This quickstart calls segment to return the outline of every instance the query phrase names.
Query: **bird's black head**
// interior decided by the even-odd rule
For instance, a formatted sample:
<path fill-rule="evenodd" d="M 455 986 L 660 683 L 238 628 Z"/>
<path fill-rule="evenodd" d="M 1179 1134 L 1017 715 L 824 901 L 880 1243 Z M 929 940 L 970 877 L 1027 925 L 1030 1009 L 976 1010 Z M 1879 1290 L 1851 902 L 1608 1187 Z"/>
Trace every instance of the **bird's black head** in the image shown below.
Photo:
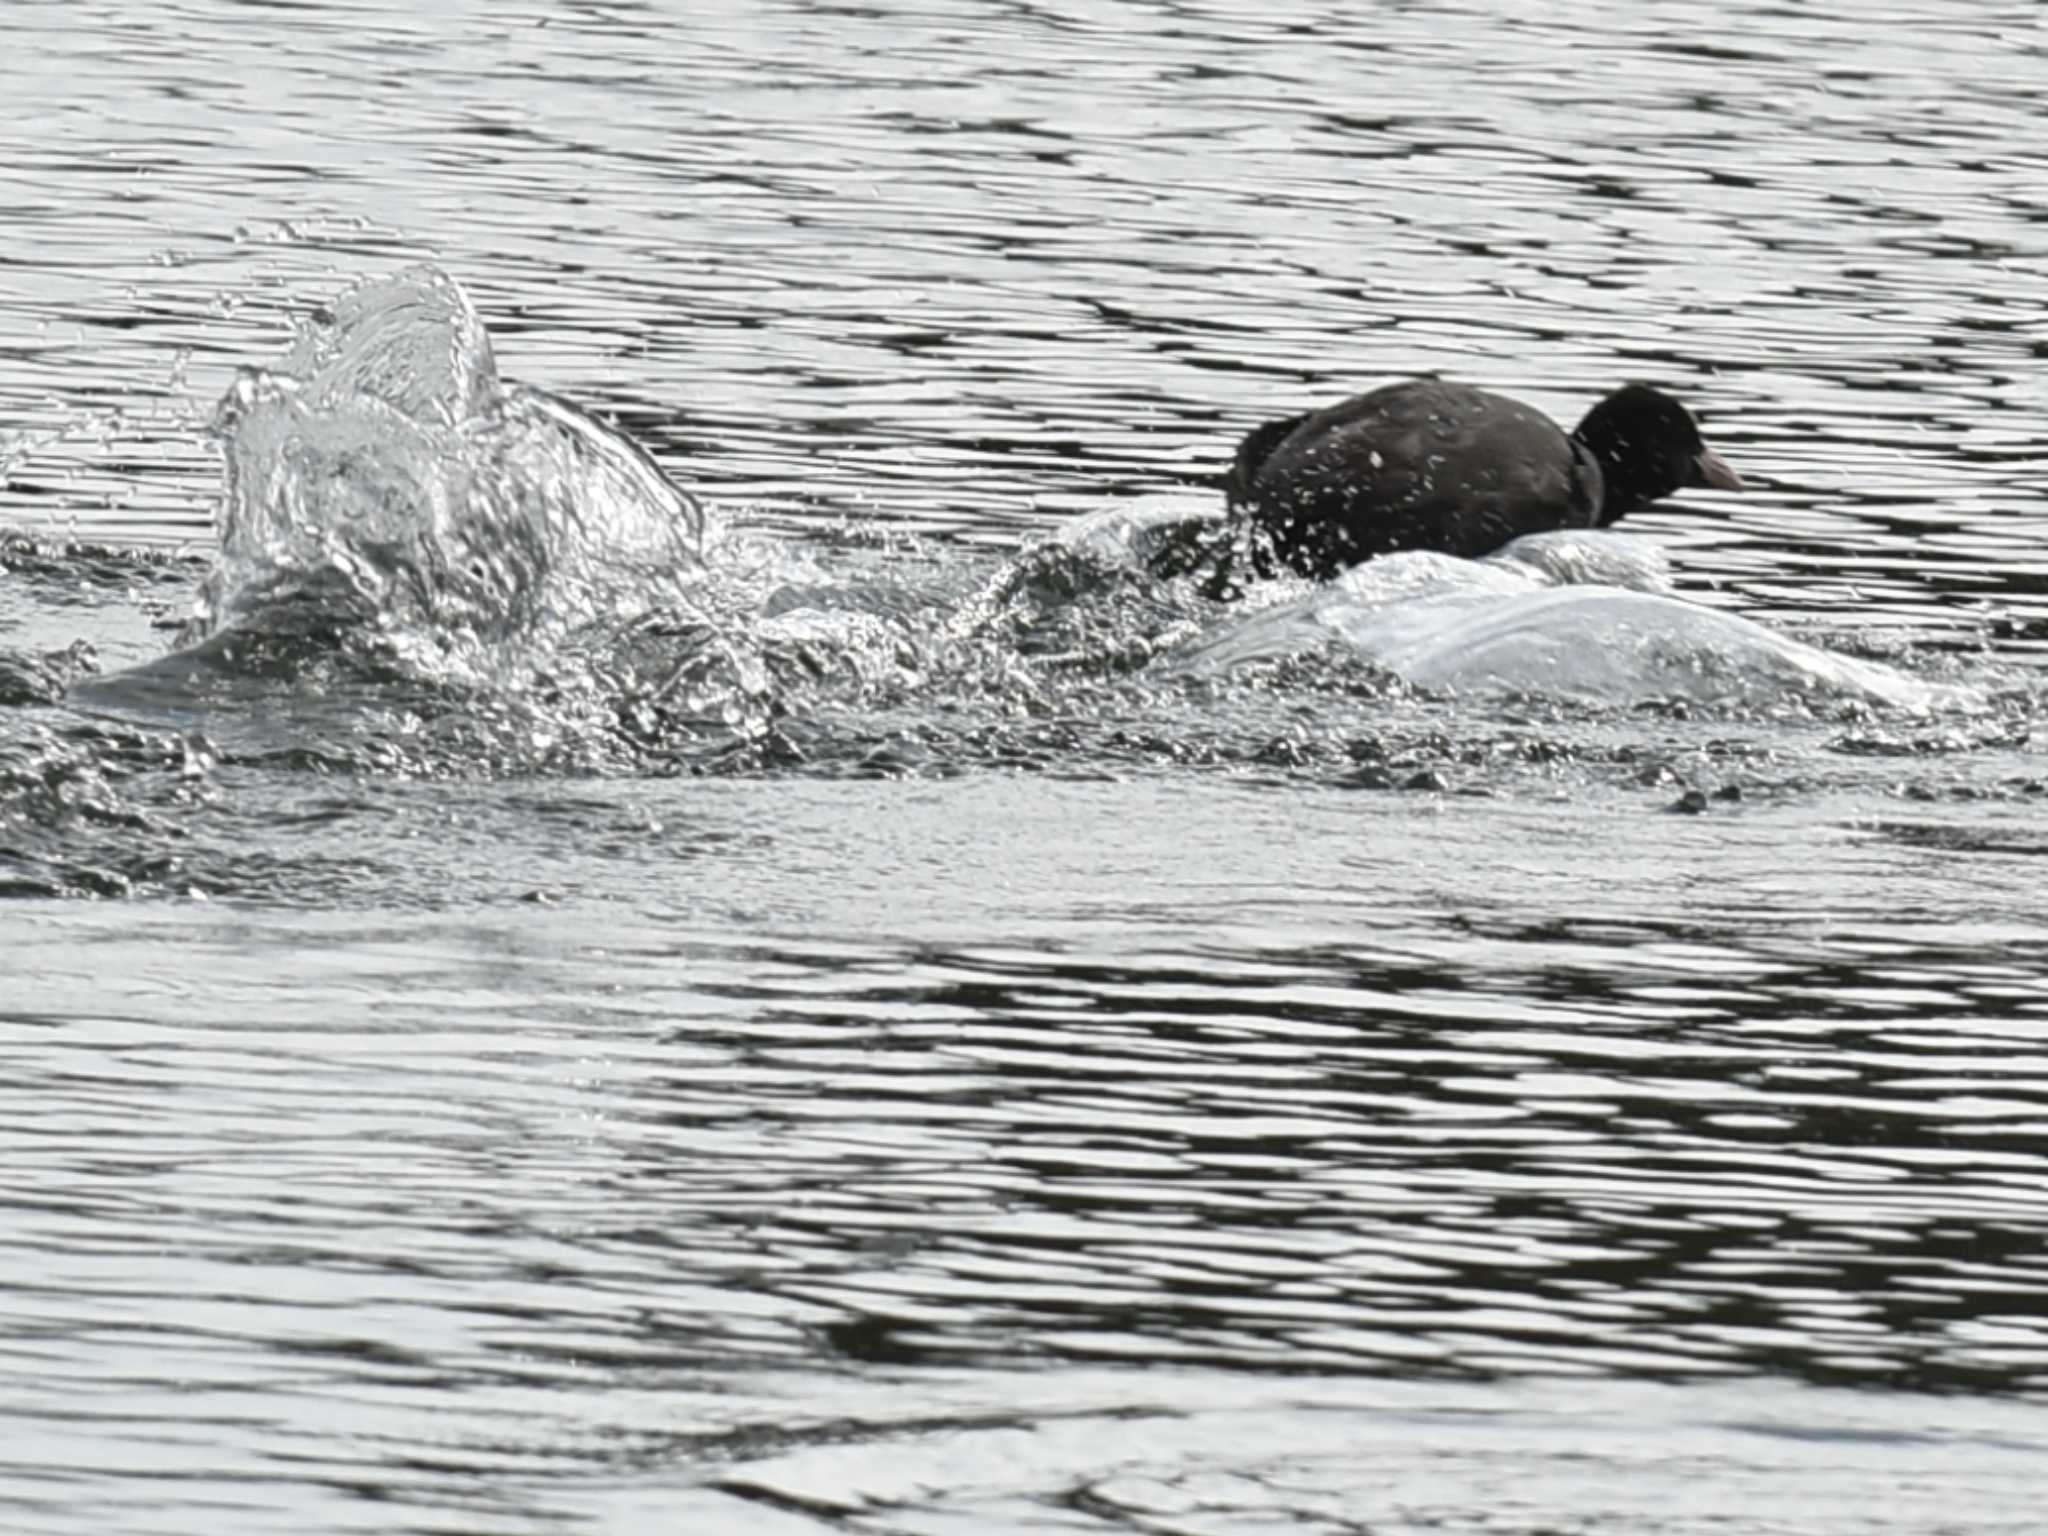
<path fill-rule="evenodd" d="M 1647 385 L 1631 383 L 1615 391 L 1591 408 L 1572 434 L 1600 464 L 1605 490 L 1599 520 L 1604 526 L 1683 487 L 1744 488 L 1740 477 L 1704 443 L 1692 416 L 1679 401 Z"/>

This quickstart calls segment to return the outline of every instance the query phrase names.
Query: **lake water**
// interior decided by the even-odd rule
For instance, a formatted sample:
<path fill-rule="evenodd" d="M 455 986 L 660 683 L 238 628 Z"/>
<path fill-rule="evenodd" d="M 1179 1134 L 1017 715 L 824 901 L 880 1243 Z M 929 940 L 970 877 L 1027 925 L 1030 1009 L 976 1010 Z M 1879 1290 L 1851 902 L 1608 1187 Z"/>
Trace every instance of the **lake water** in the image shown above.
<path fill-rule="evenodd" d="M 2035 740 L 2048 612 L 2048 34 L 2028 4 L 1579 4 L 1036 0 L 297 7 L 22 3 L 0 17 L 8 318 L 0 333 L 0 1167 L 0 1529 L 13 1533 L 1143 1533 L 2032 1533 L 2048 1472 L 2048 767 Z M 1568 420 L 1625 377 L 1680 393 L 1751 491 L 1680 497 L 1608 534 L 1471 565 L 1402 556 L 1320 590 L 1274 583 L 1229 606 L 1132 562 L 1150 518 L 1202 515 L 1244 430 L 1390 377 L 1428 372 L 1499 387 Z M 433 319 L 369 396 L 323 384 L 392 294 Z M 430 501 L 456 520 L 429 550 L 388 519 Z"/>

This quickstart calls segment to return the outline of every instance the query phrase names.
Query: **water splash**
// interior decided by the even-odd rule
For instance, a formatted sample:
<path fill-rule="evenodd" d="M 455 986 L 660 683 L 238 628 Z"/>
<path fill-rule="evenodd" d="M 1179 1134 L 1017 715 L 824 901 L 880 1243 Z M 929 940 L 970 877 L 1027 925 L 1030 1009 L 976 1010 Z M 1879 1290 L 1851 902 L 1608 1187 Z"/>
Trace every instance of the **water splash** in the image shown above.
<path fill-rule="evenodd" d="M 219 558 L 205 581 L 185 649 L 144 671 L 86 687 L 94 699 L 178 729 L 194 704 L 240 716 L 253 690 L 290 684 L 295 704 L 263 710 L 264 732 L 208 721 L 236 754 L 272 755 L 281 719 L 326 754 L 381 774 L 930 769 L 980 761 L 1086 766 L 1090 753 L 1132 760 L 1303 763 L 1361 751 L 1361 719 L 1416 688 L 1433 695 L 1516 693 L 1602 709 L 1678 700 L 1741 712 L 1940 708 L 1961 696 L 1876 663 L 1838 656 L 1670 596 L 1671 574 L 1651 540 L 1588 530 L 1531 536 L 1480 562 L 1418 552 L 1376 560 L 1322 587 L 1286 577 L 1223 590 L 1214 575 L 1240 532 L 1210 494 L 1154 495 L 1066 522 L 998 566 L 894 546 L 885 558 L 764 538 L 707 515 L 637 444 L 565 401 L 500 377 L 479 314 L 454 280 L 431 266 L 357 283 L 316 313 L 277 367 L 243 372 L 215 412 L 226 463 Z M 1316 724 L 1314 696 L 1339 712 Z"/>
<path fill-rule="evenodd" d="M 243 371 L 221 401 L 213 422 L 227 460 L 218 559 L 202 588 L 187 640 L 201 641 L 233 631 L 304 627 L 307 604 L 381 636 L 391 652 L 427 668 L 496 678 L 566 636 L 598 623 L 624 623 L 665 604 L 685 603 L 702 563 L 703 513 L 638 446 L 564 400 L 500 379 L 482 323 L 460 286 L 437 268 L 420 266 L 358 283 L 315 318 L 277 369 Z"/>
<path fill-rule="evenodd" d="M 1333 640 L 1413 686 L 1446 692 L 1517 693 L 1612 705 L 1678 701 L 1735 711 L 1879 707 L 1914 712 L 1981 706 L 1982 690 L 1923 681 L 1885 665 L 1829 652 L 1733 615 L 1671 597 L 1668 566 L 1655 546 L 1627 534 L 1577 530 L 1528 536 L 1477 562 L 1418 551 L 1375 559 L 1316 589 L 1265 609 L 1182 651 L 1173 665 L 1196 677 L 1313 650 Z"/>

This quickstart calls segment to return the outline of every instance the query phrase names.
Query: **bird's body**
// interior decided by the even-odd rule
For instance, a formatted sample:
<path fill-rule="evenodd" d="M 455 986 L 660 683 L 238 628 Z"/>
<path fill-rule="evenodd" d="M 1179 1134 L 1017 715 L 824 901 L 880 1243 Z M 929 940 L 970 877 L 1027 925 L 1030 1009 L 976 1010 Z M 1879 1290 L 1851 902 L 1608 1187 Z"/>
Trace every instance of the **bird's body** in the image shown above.
<path fill-rule="evenodd" d="M 1335 406 L 1266 424 L 1244 438 L 1227 481 L 1230 504 L 1260 529 L 1277 564 L 1305 575 L 1326 577 L 1377 555 L 1417 548 L 1476 558 L 1527 532 L 1603 525 L 1686 484 L 1740 489 L 1740 479 L 1702 443 L 1691 417 L 1678 402 L 1643 385 L 1629 385 L 1600 401 L 1570 435 L 1540 411 L 1502 395 L 1443 380 L 1413 380 L 1381 387 Z"/>

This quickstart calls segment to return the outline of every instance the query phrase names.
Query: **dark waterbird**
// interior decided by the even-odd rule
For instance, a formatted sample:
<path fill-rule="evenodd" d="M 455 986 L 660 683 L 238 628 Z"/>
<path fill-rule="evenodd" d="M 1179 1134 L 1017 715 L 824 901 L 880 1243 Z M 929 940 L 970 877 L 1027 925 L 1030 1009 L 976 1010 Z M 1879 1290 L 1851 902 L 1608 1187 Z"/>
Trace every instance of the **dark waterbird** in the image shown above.
<path fill-rule="evenodd" d="M 1263 534 L 1273 565 L 1321 580 L 1377 555 L 1404 550 L 1433 550 L 1468 558 L 1485 555 L 1520 535 L 1553 529 L 1602 527 L 1683 487 L 1741 490 L 1744 482 L 1704 441 L 1683 404 L 1645 384 L 1627 384 L 1597 403 L 1570 434 L 1539 411 L 1507 397 L 1448 381 L 1414 380 L 1384 386 L 1337 405 L 1262 425 L 1244 438 L 1225 482 L 1231 508 Z"/>

